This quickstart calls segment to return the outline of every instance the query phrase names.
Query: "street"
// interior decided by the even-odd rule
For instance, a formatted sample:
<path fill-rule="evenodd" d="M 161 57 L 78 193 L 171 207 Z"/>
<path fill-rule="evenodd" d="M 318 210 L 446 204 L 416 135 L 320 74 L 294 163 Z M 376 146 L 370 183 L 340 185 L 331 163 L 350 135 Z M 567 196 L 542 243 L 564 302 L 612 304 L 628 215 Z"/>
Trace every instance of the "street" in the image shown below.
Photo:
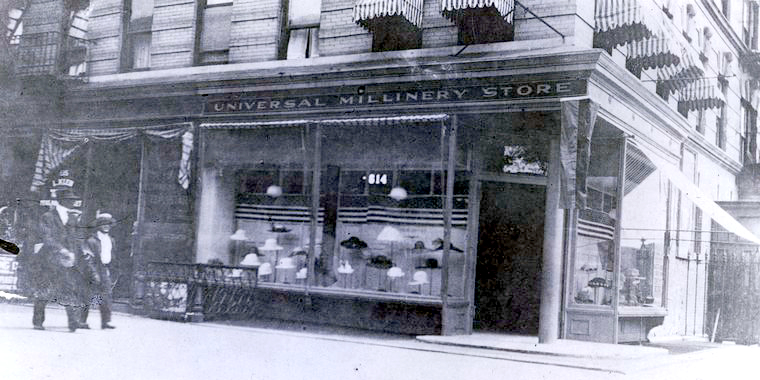
<path fill-rule="evenodd" d="M 45 332 L 31 329 L 31 307 L 24 305 L 0 304 L 0 369 L 3 379 L 307 379 L 578 379 L 658 378 L 669 379 L 758 378 L 747 371 L 760 351 L 755 347 L 736 346 L 678 355 L 667 355 L 647 361 L 593 361 L 580 358 L 566 358 L 437 345 L 415 341 L 413 337 L 367 333 L 356 335 L 339 334 L 334 330 L 309 327 L 309 331 L 299 331 L 209 323 L 194 324 L 155 320 L 119 313 L 114 318 L 115 330 L 99 330 L 99 313 L 92 312 L 89 320 L 92 330 L 67 331 L 65 315 L 61 308 L 48 306 Z"/>

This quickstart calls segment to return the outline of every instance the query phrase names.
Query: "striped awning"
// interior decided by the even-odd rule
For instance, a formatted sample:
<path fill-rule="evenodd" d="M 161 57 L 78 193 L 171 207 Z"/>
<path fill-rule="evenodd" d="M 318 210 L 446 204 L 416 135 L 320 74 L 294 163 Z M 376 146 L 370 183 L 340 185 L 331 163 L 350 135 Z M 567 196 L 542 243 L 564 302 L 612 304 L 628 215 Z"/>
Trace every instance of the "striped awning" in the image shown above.
<path fill-rule="evenodd" d="M 455 22 L 460 19 L 469 15 L 486 14 L 490 11 L 496 14 L 508 24 L 512 23 L 514 15 L 514 0 L 441 0 L 442 15 Z"/>
<path fill-rule="evenodd" d="M 718 108 L 725 103 L 723 93 L 719 90 L 717 78 L 702 78 L 692 83 L 680 90 L 679 106 L 691 110 Z"/>
<path fill-rule="evenodd" d="M 660 68 L 668 66 L 677 66 L 681 60 L 681 49 L 678 43 L 672 37 L 666 36 L 655 36 L 641 40 L 630 42 L 626 45 L 627 51 L 627 64 L 643 69 Z"/>
<path fill-rule="evenodd" d="M 405 20 L 416 28 L 422 28 L 423 8 L 423 0 L 357 0 L 354 10 L 353 21 L 370 30 L 373 30 L 376 22 L 382 20 L 396 17 Z"/>
<path fill-rule="evenodd" d="M 641 0 L 596 0 L 595 23 L 595 45 L 610 50 L 619 45 L 640 40 L 659 34 L 663 25 L 663 11 L 651 1 Z"/>
<path fill-rule="evenodd" d="M 668 91 L 673 92 L 687 86 L 703 76 L 704 71 L 696 52 L 689 46 L 684 46 L 681 48 L 680 61 L 677 65 L 663 66 L 657 72 L 657 79 Z"/>

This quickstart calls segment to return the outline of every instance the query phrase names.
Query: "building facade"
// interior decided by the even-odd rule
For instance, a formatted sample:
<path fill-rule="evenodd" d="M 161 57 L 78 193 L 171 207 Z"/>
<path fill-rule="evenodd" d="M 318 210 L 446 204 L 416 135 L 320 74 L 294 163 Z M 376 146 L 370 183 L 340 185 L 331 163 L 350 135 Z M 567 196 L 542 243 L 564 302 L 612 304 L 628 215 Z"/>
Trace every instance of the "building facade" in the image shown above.
<path fill-rule="evenodd" d="M 41 130 L 32 189 L 42 199 L 57 170 L 70 167 L 85 193 L 88 212 L 106 208 L 123 217 L 119 234 L 124 242 L 121 292 L 139 312 L 156 285 L 141 280 L 146 267 L 153 262 L 242 264 L 255 251 L 258 277 L 253 313 L 258 316 L 418 334 L 466 334 L 478 329 L 539 335 L 544 342 L 559 338 L 612 342 L 641 341 L 649 334 L 700 336 L 706 334 L 706 290 L 711 232 L 714 224 L 755 245 L 760 241 L 715 202 L 738 200 L 737 179 L 745 165 L 757 162 L 757 1 L 695 1 L 431 0 L 94 0 L 86 8 L 58 0 L 32 0 L 22 13 L 17 73 L 20 83 L 39 83 L 40 48 L 34 6 L 60 3 L 58 35 L 68 35 L 75 15 L 87 20 L 84 62 L 60 59 L 44 74 L 61 85 L 50 126 L 27 116 L 5 121 L 14 128 Z M 19 116 L 18 103 L 6 113 Z"/>

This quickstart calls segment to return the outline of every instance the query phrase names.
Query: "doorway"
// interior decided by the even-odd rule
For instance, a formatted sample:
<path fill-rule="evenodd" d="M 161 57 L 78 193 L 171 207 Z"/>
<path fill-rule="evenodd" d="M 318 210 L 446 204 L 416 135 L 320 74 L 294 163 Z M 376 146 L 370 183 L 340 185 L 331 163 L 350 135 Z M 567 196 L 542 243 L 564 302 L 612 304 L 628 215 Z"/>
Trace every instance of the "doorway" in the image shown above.
<path fill-rule="evenodd" d="M 545 201 L 545 186 L 491 181 L 483 181 L 481 187 L 482 191 L 481 195 L 476 269 L 474 329 L 534 335 L 538 334 L 540 292 L 540 280 L 543 245 L 543 232 Z"/>

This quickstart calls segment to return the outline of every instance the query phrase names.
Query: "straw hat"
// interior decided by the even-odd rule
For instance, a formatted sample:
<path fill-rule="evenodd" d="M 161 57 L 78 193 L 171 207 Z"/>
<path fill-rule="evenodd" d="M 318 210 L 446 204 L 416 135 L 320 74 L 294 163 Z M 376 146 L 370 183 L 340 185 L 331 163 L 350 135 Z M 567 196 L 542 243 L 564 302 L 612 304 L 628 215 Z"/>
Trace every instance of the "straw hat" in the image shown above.
<path fill-rule="evenodd" d="M 245 231 L 242 229 L 237 229 L 234 234 L 230 236 L 230 239 L 237 241 L 242 241 L 247 240 L 247 237 Z"/>
<path fill-rule="evenodd" d="M 301 268 L 296 274 L 296 279 L 306 279 L 307 275 L 307 268 Z"/>
<path fill-rule="evenodd" d="M 108 213 L 102 213 L 98 212 L 96 212 L 96 219 L 95 224 L 97 228 L 97 226 L 110 225 L 114 223 L 114 219 L 112 215 Z"/>
<path fill-rule="evenodd" d="M 267 238 L 265 242 L 264 246 L 259 247 L 258 246 L 259 250 L 268 251 L 273 251 L 282 250 L 283 248 L 282 246 L 278 245 L 276 239 L 274 238 Z"/>
<path fill-rule="evenodd" d="M 403 277 L 405 275 L 401 268 L 395 266 L 390 268 L 387 272 L 387 276 L 393 278 Z"/>
<path fill-rule="evenodd" d="M 260 265 L 258 272 L 258 275 L 261 276 L 269 275 L 273 273 L 271 264 L 266 262 Z"/>
<path fill-rule="evenodd" d="M 421 285 L 429 283 L 428 278 L 427 272 L 423 271 L 416 271 L 413 275 L 413 280 L 408 284 L 411 285 Z"/>
<path fill-rule="evenodd" d="M 338 273 L 343 274 L 350 274 L 354 272 L 354 269 L 353 269 L 348 261 L 342 261 L 340 266 L 337 270 Z"/>
<path fill-rule="evenodd" d="M 255 253 L 248 253 L 244 258 L 240 264 L 242 266 L 257 266 L 261 265 L 261 263 L 257 254 Z"/>

